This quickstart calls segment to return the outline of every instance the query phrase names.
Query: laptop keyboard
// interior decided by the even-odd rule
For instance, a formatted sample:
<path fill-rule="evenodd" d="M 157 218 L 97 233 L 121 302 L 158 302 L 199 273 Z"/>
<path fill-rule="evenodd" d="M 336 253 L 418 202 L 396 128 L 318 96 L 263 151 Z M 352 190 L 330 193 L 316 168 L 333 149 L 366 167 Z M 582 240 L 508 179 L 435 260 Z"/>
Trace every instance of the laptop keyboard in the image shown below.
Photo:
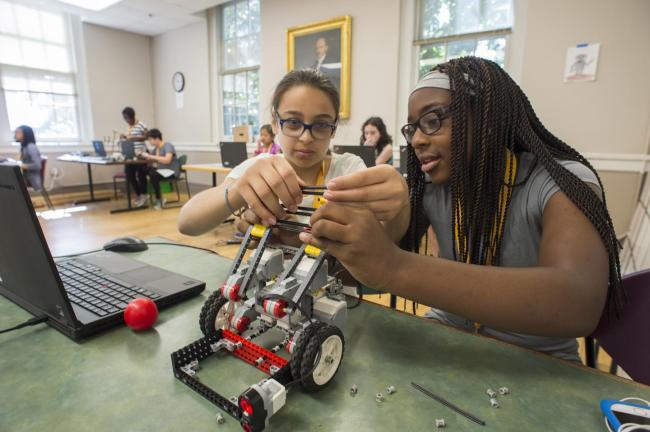
<path fill-rule="evenodd" d="M 156 300 L 160 295 L 106 274 L 98 267 L 74 260 L 71 260 L 56 264 L 65 289 L 71 302 L 100 316 L 105 316 L 123 310 L 132 299 L 140 297 L 145 297 Z"/>

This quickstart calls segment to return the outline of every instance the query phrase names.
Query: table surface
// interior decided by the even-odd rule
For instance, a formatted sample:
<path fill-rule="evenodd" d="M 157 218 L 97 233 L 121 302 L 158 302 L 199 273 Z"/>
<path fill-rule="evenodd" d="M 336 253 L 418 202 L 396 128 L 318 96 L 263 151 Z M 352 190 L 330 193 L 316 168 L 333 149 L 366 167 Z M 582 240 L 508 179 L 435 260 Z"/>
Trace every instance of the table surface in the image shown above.
<path fill-rule="evenodd" d="M 84 156 L 68 154 L 65 154 L 58 157 L 57 156 L 57 160 L 65 162 L 79 163 L 97 165 L 114 165 L 137 164 L 148 164 L 147 160 L 124 160 L 120 161 L 111 159 L 104 159 L 100 157 L 96 156 Z"/>
<path fill-rule="evenodd" d="M 445 418 L 448 430 L 479 431 L 604 431 L 598 401 L 634 396 L 650 399 L 650 388 L 500 342 L 467 333 L 377 305 L 365 303 L 350 311 L 344 332 L 346 339 L 345 354 L 339 373 L 325 390 L 313 395 L 290 389 L 285 407 L 271 419 L 268 431 L 414 431 L 433 430 L 435 418 Z M 0 335 L 0 431 L 167 431 L 242 430 L 234 419 L 224 414 L 227 423 L 217 426 L 214 416 L 220 410 L 172 376 L 170 353 L 201 337 L 197 322 L 202 302 L 223 280 L 231 261 L 200 251 L 171 246 L 152 246 L 148 251 L 128 256 L 208 282 L 206 290 L 200 296 L 162 311 L 154 329 L 138 333 L 121 326 L 77 344 L 50 327 L 40 325 Z M 231 357 L 215 357 L 204 361 L 198 375 L 202 381 L 229 398 L 264 377 L 258 370 Z M 479 426 L 409 387 L 412 380 L 486 421 L 486 427 Z M 29 313 L 0 296 L 0 329 L 27 320 Z M 510 387 L 511 395 L 498 397 L 500 409 L 490 408 L 486 388 Z M 395 385 L 397 392 L 378 405 L 374 396 L 388 385 Z M 348 389 L 356 383 L 360 392 L 353 398 Z"/>
<path fill-rule="evenodd" d="M 199 171 L 203 171 L 221 173 L 229 173 L 233 168 L 222 167 L 224 166 L 220 163 L 205 163 L 201 164 L 186 164 L 181 167 L 184 170 Z"/>

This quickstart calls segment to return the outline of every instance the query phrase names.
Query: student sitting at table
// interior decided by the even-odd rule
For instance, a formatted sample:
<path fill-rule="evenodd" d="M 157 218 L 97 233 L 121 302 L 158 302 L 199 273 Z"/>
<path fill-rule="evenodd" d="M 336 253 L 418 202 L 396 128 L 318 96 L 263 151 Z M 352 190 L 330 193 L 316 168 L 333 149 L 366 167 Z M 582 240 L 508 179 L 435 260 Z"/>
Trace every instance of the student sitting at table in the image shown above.
<path fill-rule="evenodd" d="M 283 153 L 276 155 L 264 153 L 247 160 L 236 167 L 220 186 L 199 193 L 184 205 L 179 216 L 179 231 L 189 235 L 199 235 L 216 227 L 232 214 L 240 218 L 237 225 L 240 231 L 245 232 L 250 223 L 262 223 L 268 226 L 275 225 L 277 220 L 290 217 L 280 204 L 284 204 L 290 212 L 295 212 L 299 206 L 318 206 L 312 196 L 302 195 L 301 186 L 324 186 L 326 182 L 339 176 L 367 169 L 359 156 L 347 153 L 339 155 L 329 152 L 329 146 L 338 126 L 340 102 L 338 91 L 331 81 L 315 70 L 294 70 L 286 75 L 276 87 L 272 100 L 273 129 L 277 133 Z M 296 235 L 280 231 L 283 242 L 297 241 Z"/>
<path fill-rule="evenodd" d="M 34 133 L 32 128 L 25 125 L 21 125 L 15 129 L 15 140 L 20 143 L 20 153 L 19 158 L 21 162 L 21 167 L 24 177 L 35 191 L 41 191 L 43 186 L 41 179 L 42 158 L 40 152 L 37 147 Z"/>
<path fill-rule="evenodd" d="M 258 141 L 258 147 L 255 152 L 255 156 L 262 153 L 277 154 L 281 152 L 281 148 L 275 141 L 275 135 L 270 124 L 266 124 L 261 126 L 260 131 L 260 135 Z"/>
<path fill-rule="evenodd" d="M 375 154 L 376 158 L 375 163 L 376 165 L 387 164 L 392 165 L 393 161 L 393 152 L 392 139 L 391 135 L 387 132 L 386 127 L 383 121 L 380 117 L 369 117 L 363 124 L 361 130 L 360 145 L 371 146 L 375 148 Z"/>
<path fill-rule="evenodd" d="M 147 131 L 147 142 L 153 148 L 150 153 L 142 153 L 141 156 L 150 162 L 148 169 L 148 175 L 155 193 L 156 200 L 153 208 L 158 210 L 162 209 L 165 203 L 161 195 L 161 188 L 160 184 L 161 180 L 174 178 L 178 176 L 180 172 L 180 167 L 174 146 L 169 142 L 164 142 L 161 131 L 155 128 Z"/>
<path fill-rule="evenodd" d="M 335 255 L 357 280 L 369 286 L 431 306 L 428 316 L 444 323 L 570 360 L 579 361 L 576 338 L 591 334 L 605 309 L 606 317 L 620 312 L 623 299 L 618 251 L 619 246 L 598 175 L 584 156 L 551 133 L 540 121 L 525 94 L 498 64 L 475 57 L 463 57 L 438 65 L 420 80 L 409 96 L 408 121 L 401 130 L 408 144 L 408 191 L 397 171 L 379 166 L 328 182 L 327 204 L 316 211 L 311 219 L 311 233 L 300 233 L 301 239 Z M 440 258 L 420 255 L 420 241 L 429 226 L 434 228 L 440 248 Z M 378 222 L 399 211 L 399 216 L 383 226 Z M 394 243 L 401 238 L 401 249 Z"/>

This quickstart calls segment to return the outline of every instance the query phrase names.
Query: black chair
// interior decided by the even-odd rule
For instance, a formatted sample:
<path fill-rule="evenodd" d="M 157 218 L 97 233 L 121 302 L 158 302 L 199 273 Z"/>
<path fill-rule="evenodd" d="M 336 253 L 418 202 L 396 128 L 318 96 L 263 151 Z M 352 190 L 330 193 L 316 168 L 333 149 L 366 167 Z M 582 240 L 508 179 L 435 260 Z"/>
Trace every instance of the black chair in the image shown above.
<path fill-rule="evenodd" d="M 191 198 L 191 193 L 187 176 L 187 172 L 182 168 L 187 162 L 187 155 L 182 155 L 178 157 L 180 169 L 179 175 L 174 177 L 165 179 L 161 179 L 161 186 L 165 183 L 173 184 L 172 185 L 177 195 L 177 199 L 172 201 L 168 201 L 168 203 L 178 203 L 181 199 L 180 195 L 179 182 L 180 180 L 184 180 L 186 185 L 186 189 L 188 194 L 188 198 Z M 152 188 L 149 192 L 151 201 L 153 202 L 153 191 Z"/>

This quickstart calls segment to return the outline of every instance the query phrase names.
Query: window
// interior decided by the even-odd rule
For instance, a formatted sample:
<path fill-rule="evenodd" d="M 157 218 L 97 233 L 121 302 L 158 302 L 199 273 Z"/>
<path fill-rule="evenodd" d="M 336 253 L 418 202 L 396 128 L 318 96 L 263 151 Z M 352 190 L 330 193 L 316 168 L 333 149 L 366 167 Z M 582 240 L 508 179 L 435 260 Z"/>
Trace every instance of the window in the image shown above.
<path fill-rule="evenodd" d="M 420 77 L 436 65 L 451 59 L 463 56 L 473 55 L 494 61 L 503 67 L 505 62 L 505 53 L 508 36 L 511 32 L 512 22 L 512 0 L 420 0 L 418 35 L 416 44 L 419 48 L 418 63 L 418 72 Z"/>
<path fill-rule="evenodd" d="M 80 136 L 74 60 L 67 19 L 63 14 L 48 12 L 0 0 L 0 86 L 6 102 L 7 116 L 11 130 L 22 124 L 30 125 L 34 130 L 39 143 L 64 143 L 79 142 Z"/>
<path fill-rule="evenodd" d="M 231 137 L 233 126 L 246 124 L 251 125 L 253 134 L 257 134 L 259 130 L 259 74 L 260 52 L 260 0 L 240 0 L 230 2 L 222 7 L 222 65 L 221 80 L 223 111 L 223 134 Z"/>

